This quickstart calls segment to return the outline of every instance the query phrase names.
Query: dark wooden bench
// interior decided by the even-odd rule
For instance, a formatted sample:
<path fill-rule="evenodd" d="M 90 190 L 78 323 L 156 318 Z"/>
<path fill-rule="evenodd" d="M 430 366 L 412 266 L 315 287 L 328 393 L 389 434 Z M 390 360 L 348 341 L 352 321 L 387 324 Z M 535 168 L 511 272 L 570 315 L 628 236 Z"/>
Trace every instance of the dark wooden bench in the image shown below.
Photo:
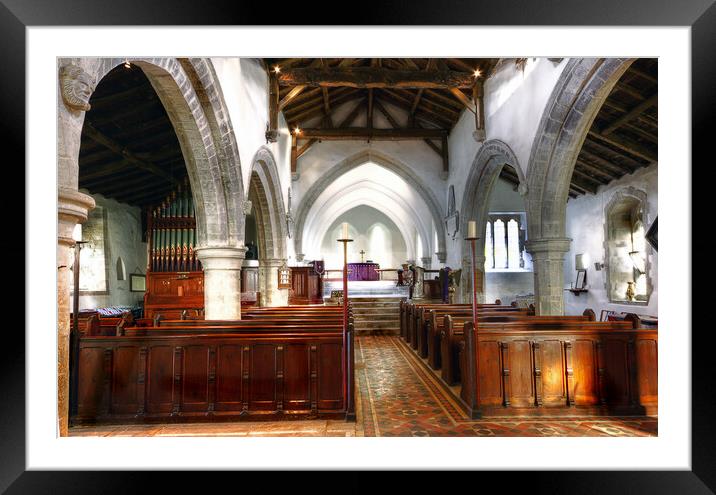
<path fill-rule="evenodd" d="M 461 362 L 463 377 L 460 398 L 468 414 L 473 418 L 498 415 L 641 415 L 658 413 L 658 329 L 632 328 L 632 322 L 574 322 L 558 327 L 539 329 L 524 325 L 505 325 L 483 324 L 475 331 L 471 321 L 464 325 L 464 341 Z"/>
<path fill-rule="evenodd" d="M 457 317 L 447 314 L 442 316 L 442 324 L 439 328 L 437 347 L 433 352 L 439 355 L 432 358 L 439 367 L 442 379 L 449 385 L 454 385 L 461 380 L 459 354 L 464 336 L 463 331 L 465 323 L 472 322 L 472 317 Z M 548 329 L 561 328 L 566 325 L 571 327 L 575 324 L 593 323 L 593 313 L 575 316 L 537 316 L 524 314 L 481 316 L 478 320 L 478 328 L 511 328 L 520 329 L 524 327 L 537 331 Z"/>

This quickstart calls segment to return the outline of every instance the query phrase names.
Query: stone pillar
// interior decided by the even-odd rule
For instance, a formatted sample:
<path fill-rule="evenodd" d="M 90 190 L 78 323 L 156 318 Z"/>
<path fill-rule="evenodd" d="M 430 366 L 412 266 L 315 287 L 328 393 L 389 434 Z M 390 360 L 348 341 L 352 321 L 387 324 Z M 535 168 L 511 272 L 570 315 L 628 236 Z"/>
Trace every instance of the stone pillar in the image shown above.
<path fill-rule="evenodd" d="M 57 262 L 58 269 L 57 280 L 58 315 L 57 342 L 58 415 L 58 428 L 60 436 L 68 436 L 69 390 L 69 354 L 70 321 L 69 314 L 73 311 L 70 294 L 72 287 L 71 273 L 70 269 L 74 262 L 74 250 L 75 242 L 72 236 L 76 224 L 86 222 L 88 213 L 96 206 L 93 198 L 76 190 L 60 187 L 58 193 L 58 229 Z"/>
<path fill-rule="evenodd" d="M 528 240 L 525 247 L 532 257 L 534 274 L 535 310 L 537 315 L 564 315 L 564 256 L 570 250 L 571 238 L 544 238 L 542 239 L 532 239 Z"/>
<path fill-rule="evenodd" d="M 237 320 L 241 318 L 241 268 L 247 248 L 243 247 L 203 247 L 197 248 L 197 257 L 201 261 L 204 273 L 204 292 L 205 320 Z"/>
<path fill-rule="evenodd" d="M 278 259 L 264 259 L 260 261 L 259 270 L 259 285 L 261 293 L 261 306 L 269 307 L 274 306 L 284 306 L 288 304 L 288 290 L 280 290 L 278 287 L 278 272 L 280 267 L 284 264 L 286 260 Z"/>

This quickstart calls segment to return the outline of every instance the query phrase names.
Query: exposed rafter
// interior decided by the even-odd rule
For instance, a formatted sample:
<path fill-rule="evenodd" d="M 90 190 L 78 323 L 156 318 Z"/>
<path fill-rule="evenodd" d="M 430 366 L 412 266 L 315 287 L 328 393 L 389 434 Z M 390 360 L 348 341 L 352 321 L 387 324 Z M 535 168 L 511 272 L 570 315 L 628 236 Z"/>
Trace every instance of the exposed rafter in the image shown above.
<path fill-rule="evenodd" d="M 405 88 L 409 89 L 430 88 L 446 89 L 471 87 L 474 81 L 473 74 L 447 70 L 416 71 L 408 70 L 389 70 L 384 68 L 366 67 L 352 67 L 343 69 L 333 68 L 311 69 L 289 69 L 281 72 L 278 76 L 278 80 L 281 85 L 304 85 L 314 87 L 342 87 L 365 88 Z"/>
<path fill-rule="evenodd" d="M 134 153 L 126 148 L 122 145 L 99 131 L 89 122 L 85 121 L 83 128 L 83 135 L 103 145 L 137 167 L 167 180 L 179 186 L 180 181 L 154 164 L 140 158 Z"/>

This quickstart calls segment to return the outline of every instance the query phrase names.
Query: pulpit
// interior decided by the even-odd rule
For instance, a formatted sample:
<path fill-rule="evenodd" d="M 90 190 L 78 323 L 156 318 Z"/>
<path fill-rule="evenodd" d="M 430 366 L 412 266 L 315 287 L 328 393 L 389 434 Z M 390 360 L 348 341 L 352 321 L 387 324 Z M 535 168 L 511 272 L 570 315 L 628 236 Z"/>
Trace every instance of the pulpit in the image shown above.
<path fill-rule="evenodd" d="M 378 263 L 368 262 L 362 262 L 360 263 L 348 263 L 348 267 L 349 271 L 348 276 L 348 281 L 376 281 L 380 279 L 379 272 L 376 270 L 380 267 Z"/>

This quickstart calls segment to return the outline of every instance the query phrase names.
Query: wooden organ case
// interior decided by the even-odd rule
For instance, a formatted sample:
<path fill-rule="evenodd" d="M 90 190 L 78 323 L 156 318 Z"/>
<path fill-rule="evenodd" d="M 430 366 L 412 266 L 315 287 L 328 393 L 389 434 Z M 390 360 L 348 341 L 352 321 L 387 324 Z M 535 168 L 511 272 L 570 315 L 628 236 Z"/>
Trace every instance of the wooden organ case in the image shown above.
<path fill-rule="evenodd" d="M 144 299 L 144 318 L 154 318 L 158 313 L 169 319 L 181 319 L 182 314 L 195 317 L 203 315 L 204 301 L 204 276 L 200 262 L 196 255 L 196 221 L 192 195 L 187 176 L 182 184 L 170 194 L 160 206 L 152 208 L 147 213 L 148 251 L 148 262 L 146 288 Z"/>

